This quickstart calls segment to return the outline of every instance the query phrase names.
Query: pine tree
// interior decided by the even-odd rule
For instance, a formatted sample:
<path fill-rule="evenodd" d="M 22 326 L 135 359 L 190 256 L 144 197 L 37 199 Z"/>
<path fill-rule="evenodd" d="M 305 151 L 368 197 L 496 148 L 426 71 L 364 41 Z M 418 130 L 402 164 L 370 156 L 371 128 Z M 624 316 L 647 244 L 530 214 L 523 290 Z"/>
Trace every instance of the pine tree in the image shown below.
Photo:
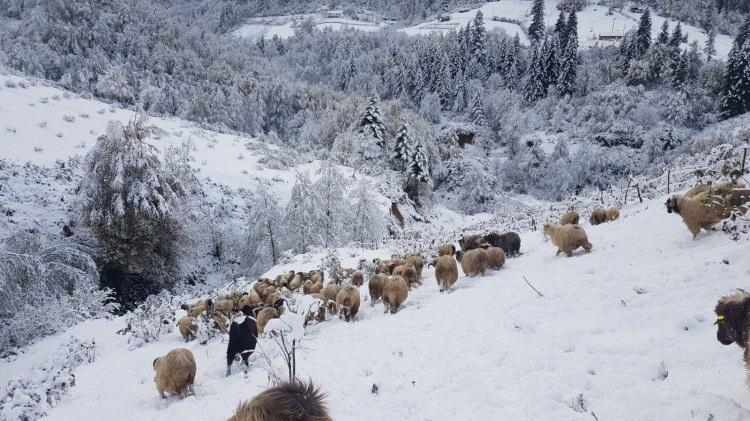
<path fill-rule="evenodd" d="M 569 95 L 574 92 L 577 77 L 578 57 L 578 51 L 577 32 L 571 32 L 566 46 L 563 52 L 560 67 L 560 73 L 558 78 L 557 87 L 558 94 L 561 96 Z"/>
<path fill-rule="evenodd" d="M 487 61 L 485 44 L 486 38 L 486 31 L 481 10 L 476 13 L 473 23 L 471 37 L 472 38 L 471 53 L 474 60 L 481 65 L 485 65 Z"/>
<path fill-rule="evenodd" d="M 558 55 L 561 53 L 557 36 L 548 36 L 543 45 L 543 66 L 542 70 L 545 87 L 545 91 L 549 92 L 550 87 L 556 85 L 559 76 L 560 62 Z"/>
<path fill-rule="evenodd" d="M 430 169 L 429 162 L 427 158 L 424 142 L 420 137 L 413 140 L 410 150 L 410 158 L 407 167 L 407 173 L 409 177 L 418 181 L 425 183 L 429 181 Z"/>
<path fill-rule="evenodd" d="M 534 43 L 539 43 L 543 39 L 545 30 L 544 15 L 544 0 L 534 0 L 531 12 L 532 16 L 532 22 L 529 26 L 528 31 L 528 36 L 530 40 Z"/>
<path fill-rule="evenodd" d="M 668 44 L 670 39 L 669 30 L 669 25 L 667 20 L 664 20 L 661 30 L 657 38 L 657 39 L 656 43 L 662 45 L 667 45 Z"/>
<path fill-rule="evenodd" d="M 562 9 L 557 20 L 554 29 L 554 33 L 561 37 L 561 43 L 564 43 L 564 38 L 567 34 L 567 23 L 565 13 Z"/>
<path fill-rule="evenodd" d="M 518 33 L 514 37 L 513 42 L 507 52 L 505 60 L 505 66 L 506 70 L 504 76 L 504 82 L 506 87 L 513 90 L 517 88 L 521 74 L 519 66 L 519 57 L 521 53 L 520 39 Z"/>
<path fill-rule="evenodd" d="M 399 170 L 404 170 L 406 167 L 410 159 L 411 147 L 412 143 L 413 143 L 409 134 L 408 124 L 404 123 L 398 130 L 395 139 L 394 152 L 392 158 L 395 162 L 396 166 Z"/>
<path fill-rule="evenodd" d="M 712 25 L 708 31 L 707 38 L 704 48 L 704 52 L 706 56 L 706 61 L 709 62 L 715 57 L 717 52 L 715 44 L 716 36 L 716 29 Z"/>
<path fill-rule="evenodd" d="M 750 41 L 747 40 L 750 29 L 750 17 L 736 37 L 732 48 L 728 57 L 720 107 L 722 117 L 726 119 L 743 113 L 747 112 L 750 104 Z"/>
<path fill-rule="evenodd" d="M 371 97 L 365 110 L 361 118 L 358 132 L 362 134 L 366 137 L 371 138 L 380 149 L 385 148 L 386 144 L 385 137 L 385 132 L 379 107 L 377 97 Z"/>
<path fill-rule="evenodd" d="M 546 97 L 547 93 L 545 81 L 545 76 L 543 70 L 543 58 L 541 46 L 532 47 L 533 51 L 528 76 L 524 90 L 524 98 L 529 102 L 535 102 L 540 99 Z"/>
<path fill-rule="evenodd" d="M 578 26 L 577 13 L 575 9 L 572 9 L 568 16 L 567 23 L 564 33 L 565 44 L 561 43 L 560 48 L 565 49 L 569 40 L 572 39 L 575 44 L 575 49 L 578 50 Z"/>
<path fill-rule="evenodd" d="M 682 23 L 678 22 L 669 40 L 668 45 L 674 48 L 679 48 L 679 47 L 682 42 L 682 33 L 681 24 Z"/>
<path fill-rule="evenodd" d="M 642 57 L 646 52 L 651 45 L 651 38 L 652 24 L 650 14 L 650 10 L 646 9 L 642 15 L 640 21 L 639 26 L 636 33 L 636 37 L 635 41 L 636 45 L 636 50 L 638 54 L 638 58 Z"/>
<path fill-rule="evenodd" d="M 261 36 L 258 40 L 256 44 L 258 49 L 262 56 L 263 55 L 265 54 L 265 37 L 263 36 Z"/>
<path fill-rule="evenodd" d="M 478 89 L 474 94 L 471 111 L 470 118 L 471 122 L 479 126 L 483 127 L 487 126 L 487 121 L 485 115 L 481 92 Z"/>
<path fill-rule="evenodd" d="M 669 72 L 669 82 L 673 88 L 681 88 L 687 77 L 688 70 L 687 67 L 687 59 L 685 54 L 681 53 L 679 49 L 673 49 L 670 55 Z"/>

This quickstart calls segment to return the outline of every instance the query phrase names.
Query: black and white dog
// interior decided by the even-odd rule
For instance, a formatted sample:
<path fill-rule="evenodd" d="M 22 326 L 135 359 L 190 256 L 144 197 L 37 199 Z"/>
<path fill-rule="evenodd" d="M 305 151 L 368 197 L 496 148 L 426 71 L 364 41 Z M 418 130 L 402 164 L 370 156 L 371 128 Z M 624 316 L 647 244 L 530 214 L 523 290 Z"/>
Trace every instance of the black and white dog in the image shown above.
<path fill-rule="evenodd" d="M 249 356 L 254 352 L 256 346 L 258 333 L 256 322 L 253 316 L 253 308 L 249 306 L 245 306 L 242 310 L 243 316 L 236 317 L 231 323 L 229 331 L 229 340 L 227 350 L 227 367 L 226 376 L 231 375 L 231 366 L 237 355 L 239 354 L 245 367 L 244 370 L 247 374 Z"/>

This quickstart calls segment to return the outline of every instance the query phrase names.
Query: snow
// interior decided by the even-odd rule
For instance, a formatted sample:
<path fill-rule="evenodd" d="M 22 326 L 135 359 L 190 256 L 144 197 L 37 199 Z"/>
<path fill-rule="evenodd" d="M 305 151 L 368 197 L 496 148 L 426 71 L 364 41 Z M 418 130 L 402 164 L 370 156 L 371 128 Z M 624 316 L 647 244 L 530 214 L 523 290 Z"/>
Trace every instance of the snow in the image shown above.
<path fill-rule="evenodd" d="M 377 31 L 389 26 L 382 22 L 372 22 L 342 17 L 326 17 L 316 14 L 302 14 L 300 15 L 292 15 L 257 18 L 251 19 L 233 32 L 233 36 L 258 39 L 262 36 L 268 40 L 276 36 L 281 39 L 285 39 L 294 36 L 296 28 L 297 30 L 305 20 L 311 20 L 314 27 L 320 30 L 330 29 L 335 31 L 344 30 L 358 30 L 368 32 Z"/>
<path fill-rule="evenodd" d="M 431 268 L 424 268 L 425 285 L 410 292 L 405 307 L 395 315 L 383 314 L 381 303 L 372 308 L 365 300 L 354 323 L 332 320 L 308 326 L 297 364 L 300 379 L 312 379 L 326 391 L 331 414 L 336 420 L 427 419 L 522 419 L 561 420 L 622 419 L 635 420 L 750 419 L 750 396 L 745 386 L 742 352 L 736 345 L 724 347 L 716 341 L 712 309 L 718 297 L 740 286 L 750 276 L 749 243 L 733 243 L 721 232 L 702 233 L 694 242 L 678 216 L 665 213 L 662 198 L 624 208 L 620 220 L 595 227 L 584 226 L 594 247 L 592 254 L 577 253 L 573 258 L 556 257 L 554 247 L 538 232 L 522 233 L 522 256 L 507 260 L 506 267 L 483 278 L 460 277 L 454 292 L 440 295 Z M 102 354 L 94 363 L 76 369 L 76 387 L 50 415 L 51 420 L 86 419 L 92 412 L 105 419 L 226 419 L 238 403 L 268 387 L 267 361 L 256 352 L 247 379 L 240 373 L 223 378 L 226 339 L 216 339 L 205 346 L 183 342 L 177 332 L 130 352 L 124 337 L 113 334 L 122 325 L 122 319 L 90 321 L 38 343 L 14 361 L 0 363 L 0 381 L 32 369 L 34 359 L 43 359 L 55 343 L 71 334 L 95 338 Z M 198 367 L 196 395 L 182 400 L 158 398 L 153 383 L 152 359 L 176 347 L 186 347 L 194 352 Z M 268 271 L 267 277 L 292 269 L 305 270 L 317 265 L 325 252 L 297 256 L 294 261 Z M 359 258 L 388 257 L 391 250 L 338 250 L 343 266 L 354 266 Z M 283 365 L 271 339 L 261 339 L 259 347 L 272 356 L 274 370 L 281 370 Z M 522 281 L 524 276 L 545 296 L 540 297 Z M 378 385 L 378 394 L 371 394 L 373 384 Z"/>
<path fill-rule="evenodd" d="M 473 20 L 478 10 L 482 11 L 487 30 L 503 30 L 511 37 L 518 34 L 523 44 L 528 42 L 523 30 L 518 24 L 493 20 L 503 18 L 520 22 L 527 28 L 531 21 L 530 13 L 532 2 L 527 0 L 500 0 L 486 3 L 481 7 L 462 12 L 451 13 L 449 22 L 440 22 L 435 20 L 408 27 L 400 30 L 410 35 L 428 35 L 433 32 L 440 32 L 444 33 L 458 30 Z M 599 34 L 622 34 L 638 26 L 640 14 L 632 13 L 625 8 L 621 12 L 616 10 L 610 15 L 608 6 L 591 4 L 578 13 L 578 37 L 580 47 L 586 47 L 619 44 L 619 41 L 598 41 Z M 694 26 L 682 23 L 683 34 L 688 34 L 688 43 L 698 40 L 701 49 L 705 44 L 708 35 L 701 29 Z M 715 43 L 718 57 L 726 58 L 732 46 L 732 39 L 729 35 L 717 34 Z M 545 17 L 547 26 L 552 27 L 558 18 L 557 0 L 545 0 Z M 654 40 L 657 36 L 665 19 L 670 22 L 670 31 L 675 27 L 676 21 L 659 16 L 652 11 L 652 33 Z"/>

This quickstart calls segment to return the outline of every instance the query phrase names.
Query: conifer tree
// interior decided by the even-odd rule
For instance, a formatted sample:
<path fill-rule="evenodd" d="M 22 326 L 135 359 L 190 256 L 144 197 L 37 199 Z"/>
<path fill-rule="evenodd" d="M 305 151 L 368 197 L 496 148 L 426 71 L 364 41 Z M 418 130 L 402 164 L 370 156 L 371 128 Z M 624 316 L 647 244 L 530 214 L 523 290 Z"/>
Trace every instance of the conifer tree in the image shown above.
<path fill-rule="evenodd" d="M 664 20 L 659 35 L 658 35 L 656 43 L 662 45 L 666 45 L 668 44 L 670 39 L 669 30 L 669 25 L 667 20 Z"/>
<path fill-rule="evenodd" d="M 530 40 L 534 43 L 539 43 L 543 39 L 545 30 L 544 15 L 544 0 L 534 0 L 531 13 L 532 15 L 532 22 L 529 26 L 528 31 L 528 36 Z"/>
<path fill-rule="evenodd" d="M 471 122 L 479 126 L 487 126 L 487 122 L 486 117 L 484 111 L 484 107 L 481 93 L 478 89 L 474 94 L 472 102 L 471 114 L 470 115 Z"/>
<path fill-rule="evenodd" d="M 547 38 L 543 45 L 543 62 L 542 66 L 543 78 L 545 86 L 545 91 L 549 92 L 550 86 L 556 85 L 559 75 L 560 62 L 558 55 L 560 51 L 559 41 L 557 36 L 554 35 Z"/>
<path fill-rule="evenodd" d="M 732 48 L 728 56 L 720 106 L 722 118 L 729 118 L 747 112 L 750 104 L 750 41 L 747 40 L 750 33 L 750 16 L 743 25 L 736 37 Z"/>
<path fill-rule="evenodd" d="M 527 80 L 524 89 L 524 98 L 529 102 L 535 102 L 540 99 L 546 97 L 547 93 L 545 81 L 545 76 L 543 72 L 543 55 L 540 46 L 532 47 L 533 51 Z"/>
<path fill-rule="evenodd" d="M 561 37 L 561 42 L 563 44 L 564 38 L 567 34 L 567 23 L 565 13 L 562 9 L 557 20 L 554 29 L 554 33 Z"/>
<path fill-rule="evenodd" d="M 562 54 L 562 58 L 560 66 L 560 72 L 557 84 L 557 91 L 560 96 L 569 95 L 574 92 L 577 75 L 578 59 L 578 52 L 577 31 L 571 31 L 568 41 Z M 573 15 L 574 11 L 570 13 Z"/>
<path fill-rule="evenodd" d="M 682 23 L 678 22 L 669 40 L 668 45 L 674 48 L 679 48 L 680 44 L 682 43 L 682 39 L 683 35 L 682 34 L 681 24 Z"/>
<path fill-rule="evenodd" d="M 635 41 L 636 45 L 636 51 L 639 58 L 643 56 L 651 45 L 651 38 L 652 24 L 650 14 L 650 10 L 646 9 L 642 15 L 640 21 L 639 26 L 636 33 L 636 37 Z"/>
<path fill-rule="evenodd" d="M 471 39 L 472 37 L 471 53 L 474 60 L 478 63 L 485 65 L 487 60 L 485 43 L 486 37 L 486 31 L 481 10 L 478 10 L 473 21 Z"/>
<path fill-rule="evenodd" d="M 379 107 L 377 96 L 371 97 L 367 106 L 361 118 L 358 132 L 373 139 L 376 145 L 381 148 L 384 148 L 386 144 L 385 139 L 385 132 Z"/>
<path fill-rule="evenodd" d="M 408 124 L 404 123 L 398 130 L 395 139 L 394 153 L 392 157 L 395 162 L 396 166 L 400 170 L 404 170 L 410 159 L 412 141 L 409 133 Z"/>

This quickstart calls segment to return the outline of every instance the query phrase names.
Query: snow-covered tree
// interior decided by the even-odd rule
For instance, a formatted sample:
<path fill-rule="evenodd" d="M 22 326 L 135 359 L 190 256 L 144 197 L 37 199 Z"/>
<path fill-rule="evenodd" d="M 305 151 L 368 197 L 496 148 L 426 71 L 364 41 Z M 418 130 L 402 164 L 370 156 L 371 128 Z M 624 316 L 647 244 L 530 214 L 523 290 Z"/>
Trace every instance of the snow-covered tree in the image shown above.
<path fill-rule="evenodd" d="M 278 260 L 281 255 L 284 242 L 282 212 L 275 197 L 269 193 L 266 188 L 259 187 L 256 191 L 252 200 L 248 205 L 248 211 L 247 222 L 249 226 L 244 255 L 245 264 L 250 274 L 260 273 L 277 264 Z"/>
<path fill-rule="evenodd" d="M 373 96 L 370 99 L 367 106 L 364 111 L 359 123 L 358 132 L 362 134 L 367 138 L 371 139 L 379 148 L 384 148 L 386 144 L 385 137 L 385 132 L 383 124 L 381 112 L 379 107 L 378 98 Z"/>
<path fill-rule="evenodd" d="M 675 48 L 678 48 L 682 42 L 683 37 L 682 33 L 681 22 L 678 22 L 668 42 L 668 45 Z"/>
<path fill-rule="evenodd" d="M 532 56 L 526 84 L 524 88 L 524 98 L 529 102 L 534 102 L 547 96 L 547 88 L 544 70 L 544 56 L 542 53 L 542 48 L 538 46 L 533 49 L 533 54 Z"/>
<path fill-rule="evenodd" d="M 124 126 L 118 122 L 109 122 L 105 136 L 101 136 L 86 157 L 85 174 L 80 186 L 80 216 L 83 222 L 93 230 L 109 254 L 109 263 L 131 272 L 142 273 L 159 280 L 176 268 L 179 256 L 178 239 L 181 218 L 180 204 L 185 192 L 179 181 L 166 170 L 157 153 L 156 148 L 147 142 L 150 131 L 139 118 Z"/>
<path fill-rule="evenodd" d="M 424 140 L 420 137 L 413 139 L 411 147 L 410 146 L 409 160 L 406 167 L 407 175 L 411 178 L 423 183 L 429 182 L 430 176 L 430 166 L 425 147 Z"/>
<path fill-rule="evenodd" d="M 397 131 L 395 139 L 394 151 L 392 157 L 395 162 L 395 166 L 400 170 L 405 170 L 411 158 L 411 150 L 413 142 L 409 134 L 409 128 L 407 123 L 404 123 Z"/>
<path fill-rule="evenodd" d="M 353 203 L 352 216 L 352 238 L 361 245 L 367 247 L 371 247 L 384 238 L 387 233 L 386 224 L 386 216 L 379 210 L 378 205 L 373 199 L 373 186 L 366 182 L 360 182 L 351 194 L 351 202 Z"/>
<path fill-rule="evenodd" d="M 659 34 L 656 41 L 657 44 L 666 45 L 668 44 L 670 39 L 669 30 L 669 24 L 667 20 L 665 19 L 663 23 Z"/>
<path fill-rule="evenodd" d="M 639 58 L 643 56 L 651 45 L 651 41 L 652 23 L 649 9 L 646 9 L 642 15 L 640 21 L 636 34 L 635 41 L 636 52 L 637 52 Z"/>
<path fill-rule="evenodd" d="M 544 37 L 545 28 L 544 15 L 544 0 L 534 0 L 531 12 L 532 18 L 532 22 L 529 26 L 528 31 L 528 37 L 532 42 L 537 43 L 541 41 Z"/>
<path fill-rule="evenodd" d="M 317 229 L 315 216 L 313 212 L 313 186 L 308 175 L 304 173 L 299 173 L 292 189 L 290 199 L 285 209 L 284 214 L 283 224 L 285 231 L 284 237 L 288 247 L 292 249 L 297 253 L 305 253 L 310 245 L 322 244 L 322 239 Z"/>
<path fill-rule="evenodd" d="M 750 106 L 750 41 L 747 40 L 750 36 L 750 18 L 748 18 L 745 24 L 735 38 L 733 46 L 728 56 L 723 87 L 720 107 L 723 118 L 729 118 L 747 112 Z"/>
<path fill-rule="evenodd" d="M 336 247 L 345 244 L 348 238 L 348 229 L 347 225 L 351 218 L 346 197 L 346 182 L 342 175 L 331 161 L 326 161 L 321 168 L 321 177 L 313 186 L 312 205 L 310 210 L 315 220 L 315 226 L 321 238 L 323 247 Z"/>
<path fill-rule="evenodd" d="M 483 127 L 487 126 L 487 121 L 485 116 L 484 107 L 481 91 L 477 90 L 473 96 L 472 105 L 470 113 L 470 118 L 471 122 L 479 126 Z"/>

